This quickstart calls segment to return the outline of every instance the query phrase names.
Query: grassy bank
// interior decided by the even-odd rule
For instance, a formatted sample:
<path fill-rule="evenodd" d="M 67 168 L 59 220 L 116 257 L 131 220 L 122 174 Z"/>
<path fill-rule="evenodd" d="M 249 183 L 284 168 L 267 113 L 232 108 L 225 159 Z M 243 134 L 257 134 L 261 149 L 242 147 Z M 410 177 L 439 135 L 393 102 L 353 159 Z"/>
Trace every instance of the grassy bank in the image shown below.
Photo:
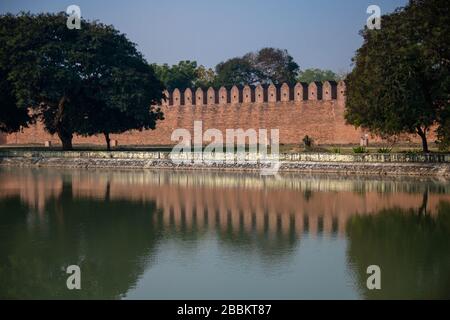
<path fill-rule="evenodd" d="M 421 146 L 418 144 L 407 144 L 390 147 L 381 144 L 377 145 L 375 144 L 368 147 L 362 148 L 356 145 L 321 145 L 308 148 L 299 145 L 287 144 L 281 144 L 278 151 L 285 154 L 308 153 L 319 153 L 350 154 L 370 154 L 381 153 L 385 154 L 394 153 L 402 153 L 417 154 L 422 153 Z M 170 152 L 174 146 L 133 145 L 123 145 L 112 148 L 113 151 L 137 151 L 160 152 Z M 30 145 L 0 145 L 0 150 L 16 150 L 39 151 L 60 151 L 62 150 L 60 145 L 55 145 L 51 147 L 46 147 L 41 144 Z M 88 145 L 80 144 L 78 145 L 74 145 L 74 151 L 105 151 L 106 147 L 103 145 Z M 430 145 L 430 152 L 440 154 L 445 153 L 435 145 Z M 250 147 L 246 146 L 246 150 L 248 151 Z"/>

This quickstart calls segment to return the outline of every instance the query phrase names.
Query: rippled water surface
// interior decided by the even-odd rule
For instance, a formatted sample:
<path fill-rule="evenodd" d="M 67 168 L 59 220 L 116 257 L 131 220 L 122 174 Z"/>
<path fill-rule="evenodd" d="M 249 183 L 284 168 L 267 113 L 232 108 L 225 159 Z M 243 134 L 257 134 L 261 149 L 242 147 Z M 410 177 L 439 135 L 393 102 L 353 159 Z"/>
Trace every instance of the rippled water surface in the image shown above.
<path fill-rule="evenodd" d="M 450 298 L 450 182 L 442 180 L 400 178 L 383 180 L 366 178 L 288 174 L 277 177 L 261 177 L 256 174 L 196 172 L 30 169 L 0 168 L 0 298 L 16 298 L 197 299 L 307 299 Z M 82 290 L 69 291 L 66 286 L 66 268 L 70 265 L 80 265 Z M 381 267 L 381 290 L 369 291 L 366 285 L 369 264 Z"/>

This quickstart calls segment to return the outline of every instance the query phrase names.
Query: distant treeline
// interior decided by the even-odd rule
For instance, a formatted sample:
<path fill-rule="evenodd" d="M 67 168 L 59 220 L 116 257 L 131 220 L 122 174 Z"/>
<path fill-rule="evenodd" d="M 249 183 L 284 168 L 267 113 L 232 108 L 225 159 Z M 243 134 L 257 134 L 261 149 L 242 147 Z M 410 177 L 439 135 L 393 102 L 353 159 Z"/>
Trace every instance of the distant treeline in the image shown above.
<path fill-rule="evenodd" d="M 161 65 L 155 64 L 152 65 L 156 74 L 169 91 L 176 88 L 183 89 L 190 87 L 230 87 L 233 85 L 260 84 L 266 84 L 271 83 L 276 84 L 302 82 L 309 83 L 315 81 L 333 80 L 338 81 L 346 77 L 343 74 L 339 75 L 331 70 L 311 69 L 307 69 L 302 71 L 291 55 L 285 50 L 274 48 L 264 48 L 256 52 L 250 52 L 241 57 L 236 57 L 220 63 L 213 69 L 198 65 L 196 61 L 180 61 L 178 64 L 170 66 L 166 64 Z"/>

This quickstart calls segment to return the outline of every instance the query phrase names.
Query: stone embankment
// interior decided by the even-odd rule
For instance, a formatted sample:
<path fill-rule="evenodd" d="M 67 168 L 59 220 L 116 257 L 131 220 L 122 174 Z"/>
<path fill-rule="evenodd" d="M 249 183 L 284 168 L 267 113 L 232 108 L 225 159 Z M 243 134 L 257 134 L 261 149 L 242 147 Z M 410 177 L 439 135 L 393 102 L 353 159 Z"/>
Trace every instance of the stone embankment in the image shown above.
<path fill-rule="evenodd" d="M 0 150 L 0 166 L 37 167 L 93 168 L 139 169 L 226 170 L 260 171 L 264 168 L 269 168 L 270 164 L 263 162 L 257 154 L 245 153 L 245 161 L 224 161 L 227 154 L 222 153 L 206 156 L 194 153 L 175 158 L 170 156 L 170 152 L 120 151 L 107 152 L 97 151 L 73 151 L 69 152 L 53 151 Z M 299 153 L 295 154 L 281 154 L 279 158 L 281 164 L 278 171 L 288 171 L 314 173 L 329 173 L 367 175 L 385 175 L 434 176 L 450 178 L 450 154 L 361 154 L 349 155 L 318 153 Z"/>

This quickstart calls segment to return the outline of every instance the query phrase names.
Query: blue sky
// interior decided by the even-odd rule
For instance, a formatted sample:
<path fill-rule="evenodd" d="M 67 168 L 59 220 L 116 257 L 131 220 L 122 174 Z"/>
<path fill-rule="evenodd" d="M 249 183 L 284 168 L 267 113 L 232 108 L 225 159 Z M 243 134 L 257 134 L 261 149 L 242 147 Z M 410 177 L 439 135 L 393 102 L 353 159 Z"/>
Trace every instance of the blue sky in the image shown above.
<path fill-rule="evenodd" d="M 105 23 L 113 25 L 136 43 L 149 62 L 174 64 L 181 60 L 196 60 L 200 64 L 211 67 L 224 60 L 269 46 L 287 49 L 302 69 L 316 67 L 338 71 L 349 71 L 351 64 L 351 59 L 356 49 L 361 45 L 362 41 L 358 33 L 365 23 L 368 16 L 366 9 L 370 4 L 380 5 L 383 14 L 393 11 L 397 7 L 405 5 L 408 0 L 280 0 L 276 1 L 252 0 L 159 0 L 68 0 L 0 0 L 0 13 L 25 11 L 38 12 L 52 12 L 65 11 L 68 5 L 75 4 L 80 6 L 83 17 L 90 20 L 97 19 Z"/>

